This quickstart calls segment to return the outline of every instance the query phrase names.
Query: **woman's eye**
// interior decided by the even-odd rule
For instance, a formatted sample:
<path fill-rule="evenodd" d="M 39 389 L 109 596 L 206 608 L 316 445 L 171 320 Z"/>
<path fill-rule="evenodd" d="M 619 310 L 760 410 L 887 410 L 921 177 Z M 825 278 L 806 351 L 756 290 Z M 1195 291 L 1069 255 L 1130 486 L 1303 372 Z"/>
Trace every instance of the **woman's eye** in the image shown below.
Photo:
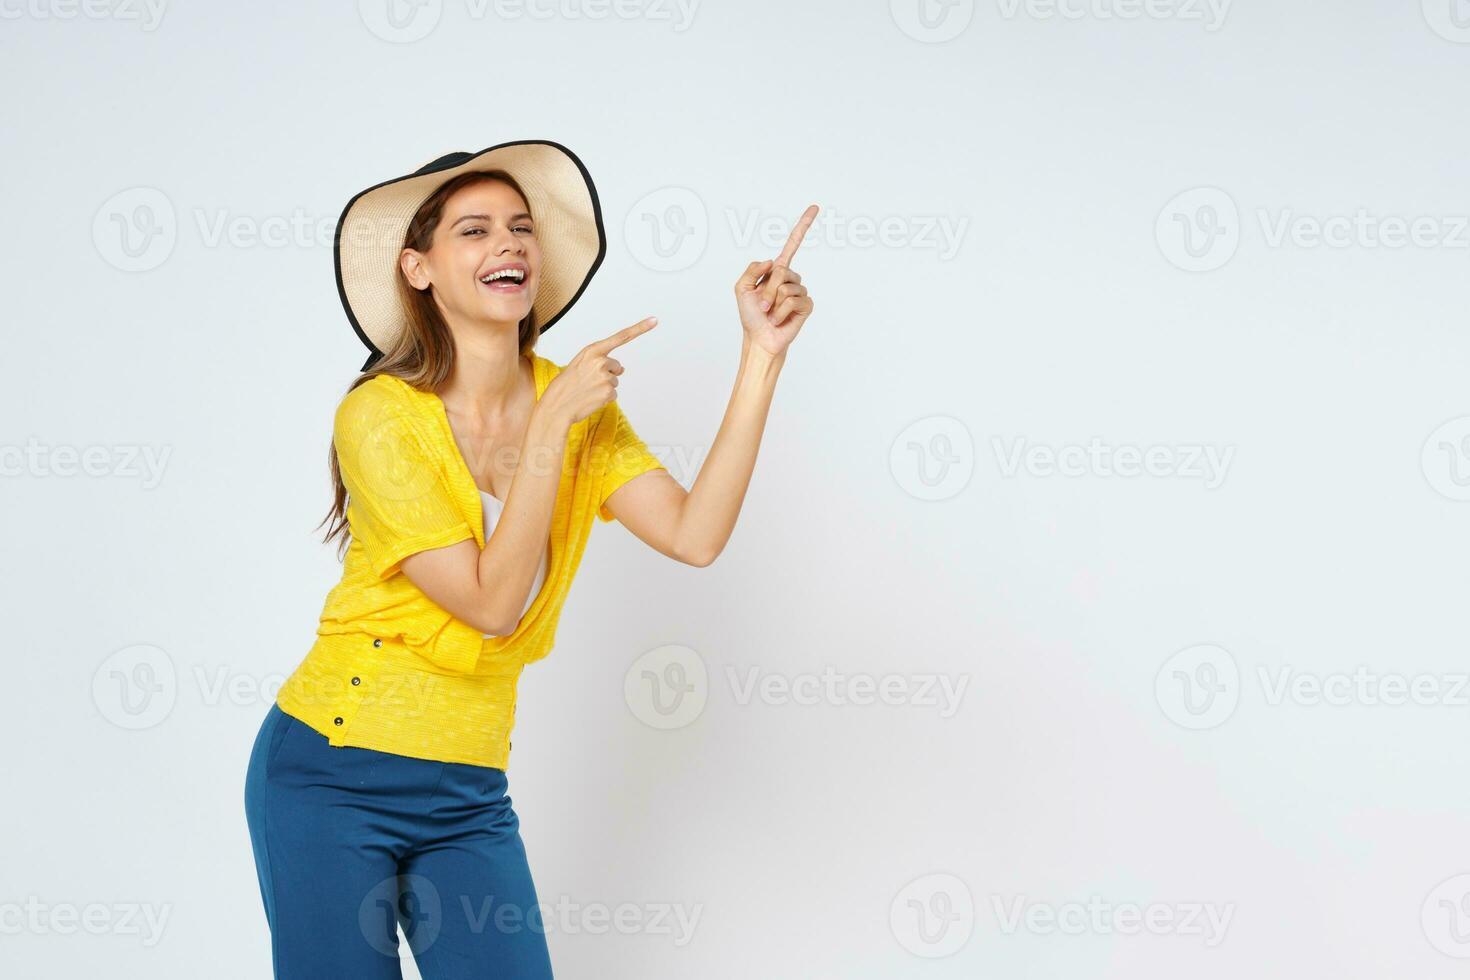
<path fill-rule="evenodd" d="M 533 233 L 534 230 L 529 226 L 521 225 L 515 228 L 514 230 L 519 231 L 523 231 L 529 233 Z"/>
<path fill-rule="evenodd" d="M 482 229 L 476 228 L 470 228 L 465 230 L 463 234 L 468 235 L 472 233 L 482 231 Z"/>

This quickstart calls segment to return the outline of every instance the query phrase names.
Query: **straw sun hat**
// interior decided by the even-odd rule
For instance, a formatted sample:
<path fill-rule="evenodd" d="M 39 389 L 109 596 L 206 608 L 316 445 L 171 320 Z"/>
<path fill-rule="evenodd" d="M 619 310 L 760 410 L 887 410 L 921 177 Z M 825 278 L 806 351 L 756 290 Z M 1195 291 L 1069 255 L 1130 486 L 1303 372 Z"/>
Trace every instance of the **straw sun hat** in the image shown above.
<path fill-rule="evenodd" d="M 551 141 L 531 140 L 500 144 L 473 154 L 461 151 L 443 155 L 410 174 L 384 181 L 356 194 L 348 203 L 337 223 L 334 247 L 334 264 L 339 294 L 354 331 L 371 352 L 362 370 L 367 371 L 404 329 L 405 316 L 396 287 L 400 255 L 410 221 L 424 200 L 442 183 L 468 171 L 499 169 L 512 175 L 525 192 L 543 254 L 539 289 L 532 306 L 543 334 L 578 300 L 605 256 L 606 240 L 596 189 L 585 166 L 569 149 Z"/>

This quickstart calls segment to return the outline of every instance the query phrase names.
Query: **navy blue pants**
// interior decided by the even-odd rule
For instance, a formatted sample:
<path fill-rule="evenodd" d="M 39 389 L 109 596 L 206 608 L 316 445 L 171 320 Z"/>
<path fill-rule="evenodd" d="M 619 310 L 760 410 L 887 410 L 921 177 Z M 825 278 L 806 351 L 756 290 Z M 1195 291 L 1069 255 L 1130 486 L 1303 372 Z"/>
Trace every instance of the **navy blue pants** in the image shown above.
<path fill-rule="evenodd" d="M 245 809 L 265 911 L 271 934 L 275 980 L 401 980 L 398 932 L 400 925 L 424 980 L 495 977 L 540 980 L 553 977 L 541 913 L 503 769 L 432 761 L 355 747 L 332 747 L 326 737 L 272 704 L 256 738 L 245 779 Z"/>

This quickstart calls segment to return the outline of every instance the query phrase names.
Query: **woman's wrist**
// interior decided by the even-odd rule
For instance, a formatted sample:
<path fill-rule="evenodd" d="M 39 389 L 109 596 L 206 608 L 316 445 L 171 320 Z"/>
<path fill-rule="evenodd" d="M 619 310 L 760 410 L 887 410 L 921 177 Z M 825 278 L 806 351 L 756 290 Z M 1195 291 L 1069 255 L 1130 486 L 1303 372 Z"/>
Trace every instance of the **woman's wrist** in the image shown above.
<path fill-rule="evenodd" d="M 527 432 L 527 442 L 549 444 L 564 444 L 569 433 L 571 422 L 565 416 L 545 403 L 538 402 L 533 409 Z"/>
<path fill-rule="evenodd" d="M 785 362 L 787 348 L 777 354 L 773 354 L 751 340 L 749 334 L 744 334 L 741 357 L 741 373 L 761 377 L 778 375 Z"/>

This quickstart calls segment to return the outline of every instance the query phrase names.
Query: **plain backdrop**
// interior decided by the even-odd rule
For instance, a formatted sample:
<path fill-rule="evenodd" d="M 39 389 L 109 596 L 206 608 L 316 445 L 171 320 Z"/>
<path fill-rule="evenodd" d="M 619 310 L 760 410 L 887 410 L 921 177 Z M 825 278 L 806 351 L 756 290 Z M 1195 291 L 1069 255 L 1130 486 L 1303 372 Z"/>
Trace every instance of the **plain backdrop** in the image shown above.
<path fill-rule="evenodd" d="M 331 227 L 351 194 L 450 152 L 539 137 L 572 147 L 596 179 L 608 232 L 607 261 L 575 309 L 542 338 L 538 352 L 563 364 L 587 343 L 652 314 L 662 325 L 623 349 L 619 403 L 644 439 L 689 487 L 725 412 L 741 345 L 731 285 L 749 261 L 770 257 L 807 203 L 824 209 L 796 260 L 817 309 L 788 354 L 738 528 L 718 562 L 701 570 L 663 559 L 616 523 L 596 525 L 549 656 L 523 676 L 509 781 L 562 978 L 1450 978 L 1470 958 L 1465 597 L 1470 468 L 1467 313 L 1470 7 L 1461 1 L 929 0 L 801 3 L 545 0 L 217 4 L 3 0 L 0 38 L 5 382 L 0 391 L 6 789 L 0 816 L 0 971 L 9 977 L 266 978 L 271 950 L 242 808 L 244 766 L 275 688 L 305 654 L 339 563 L 314 529 L 330 504 L 326 462 L 332 410 L 364 359 L 332 282 Z"/>

